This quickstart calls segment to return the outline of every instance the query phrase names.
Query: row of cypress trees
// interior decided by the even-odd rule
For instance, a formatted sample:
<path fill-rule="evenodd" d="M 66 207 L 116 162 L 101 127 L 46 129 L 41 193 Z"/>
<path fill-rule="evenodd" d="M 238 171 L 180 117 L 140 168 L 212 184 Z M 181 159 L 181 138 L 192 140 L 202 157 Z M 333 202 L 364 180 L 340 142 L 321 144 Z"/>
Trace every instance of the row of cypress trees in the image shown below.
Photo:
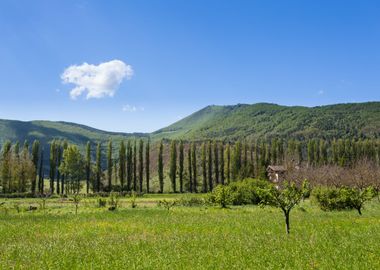
<path fill-rule="evenodd" d="M 211 191 L 217 184 L 223 184 L 248 177 L 265 178 L 267 165 L 280 165 L 290 161 L 299 165 L 310 166 L 336 165 L 343 166 L 352 166 L 358 161 L 363 159 L 374 160 L 380 163 L 380 145 L 379 140 L 372 139 L 360 140 L 340 139 L 331 141 L 320 139 L 313 139 L 305 142 L 292 139 L 288 140 L 273 139 L 269 140 L 258 140 L 253 142 L 239 141 L 232 143 L 220 141 L 188 142 L 172 140 L 169 145 L 162 141 L 158 143 L 157 170 L 153 170 L 152 174 L 158 178 L 158 192 L 164 192 L 166 170 L 170 181 L 170 192 L 204 192 Z M 102 162 L 102 145 L 98 142 L 95 152 L 95 160 L 92 160 L 92 143 L 87 142 L 84 158 L 84 177 L 86 181 L 86 192 L 121 191 L 151 192 L 151 157 L 150 142 L 141 139 L 127 142 L 121 141 L 117 153 L 112 152 L 116 149 L 112 141 L 108 142 L 106 154 L 106 162 Z M 4 143 L 1 155 L 1 169 L 0 174 L 3 193 L 20 192 L 26 192 L 29 187 L 32 194 L 45 192 L 44 181 L 44 150 L 37 139 L 33 144 L 30 152 L 29 145 L 25 141 L 21 156 L 19 142 L 12 146 L 10 142 Z M 64 150 L 68 148 L 68 143 L 64 141 L 53 140 L 50 144 L 49 155 L 49 193 L 65 194 L 75 189 L 70 181 L 65 181 L 65 175 L 59 169 L 62 162 Z M 169 157 L 166 163 L 165 154 L 169 150 Z M 25 181 L 26 177 L 30 177 L 30 181 Z"/>

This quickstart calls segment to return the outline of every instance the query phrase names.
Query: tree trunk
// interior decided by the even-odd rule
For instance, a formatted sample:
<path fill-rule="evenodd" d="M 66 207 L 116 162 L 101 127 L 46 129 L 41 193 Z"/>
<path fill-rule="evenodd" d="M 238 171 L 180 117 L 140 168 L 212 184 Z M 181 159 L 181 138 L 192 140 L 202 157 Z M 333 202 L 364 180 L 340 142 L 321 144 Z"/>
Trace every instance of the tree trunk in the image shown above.
<path fill-rule="evenodd" d="M 285 218 L 286 228 L 286 233 L 289 234 L 290 232 L 290 228 L 289 217 L 290 211 L 284 211 Z"/>
<path fill-rule="evenodd" d="M 357 208 L 359 215 L 362 215 L 361 208 L 362 207 L 359 207 Z"/>

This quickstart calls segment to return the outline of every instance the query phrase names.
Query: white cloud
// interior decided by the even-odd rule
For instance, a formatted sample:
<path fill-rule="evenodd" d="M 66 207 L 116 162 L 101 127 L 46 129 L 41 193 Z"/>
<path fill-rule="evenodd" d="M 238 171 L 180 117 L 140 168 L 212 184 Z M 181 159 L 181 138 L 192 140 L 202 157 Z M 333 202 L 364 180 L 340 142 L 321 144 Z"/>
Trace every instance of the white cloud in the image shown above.
<path fill-rule="evenodd" d="M 318 95 L 323 95 L 325 93 L 323 89 L 322 89 L 318 91 Z"/>
<path fill-rule="evenodd" d="M 137 107 L 132 105 L 126 104 L 128 105 L 124 105 L 122 108 L 122 111 L 125 112 L 132 112 L 143 111 L 146 109 L 143 107 Z"/>
<path fill-rule="evenodd" d="M 102 98 L 108 96 L 112 97 L 125 77 L 127 80 L 131 79 L 134 73 L 132 66 L 128 65 L 122 61 L 118 60 L 113 60 L 111 61 L 98 64 L 100 65 L 95 65 L 84 63 L 81 65 L 73 65 L 65 69 L 61 77 L 63 83 L 71 83 L 77 86 L 70 91 L 70 98 L 75 99 L 87 91 L 86 99 L 95 98 Z"/>

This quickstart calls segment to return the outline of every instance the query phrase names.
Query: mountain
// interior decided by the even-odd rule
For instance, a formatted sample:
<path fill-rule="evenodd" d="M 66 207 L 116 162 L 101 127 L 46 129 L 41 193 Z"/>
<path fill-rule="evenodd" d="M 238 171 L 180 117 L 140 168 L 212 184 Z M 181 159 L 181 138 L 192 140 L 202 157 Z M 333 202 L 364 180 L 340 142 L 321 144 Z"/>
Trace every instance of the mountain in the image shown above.
<path fill-rule="evenodd" d="M 200 140 L 207 139 L 226 139 L 231 140 L 244 138 L 248 139 L 277 137 L 305 139 L 312 138 L 346 138 L 369 137 L 380 137 L 380 102 L 368 102 L 364 103 L 353 103 L 332 105 L 313 107 L 287 106 L 265 103 L 261 103 L 250 105 L 244 104 L 240 104 L 232 106 L 208 106 L 173 124 L 157 131 L 152 134 L 152 138 L 157 139 L 163 138 L 174 139 Z"/>
<path fill-rule="evenodd" d="M 83 125 L 73 123 L 65 122 L 41 121 L 30 121 L 28 122 L 12 120 L 0 120 L 0 145 L 4 144 L 4 141 L 9 140 L 13 142 L 18 141 L 22 144 L 24 140 L 28 140 L 31 144 L 33 140 L 38 139 L 45 146 L 54 139 L 63 140 L 68 140 L 68 142 L 78 145 L 82 147 L 89 141 L 95 143 L 100 142 L 104 144 L 110 139 L 116 142 L 120 141 L 124 139 L 142 137 L 148 137 L 150 134 L 136 133 L 125 133 L 109 132 L 100 130 Z"/>
<path fill-rule="evenodd" d="M 169 139 L 201 140 L 208 139 L 223 139 L 234 140 L 240 138 L 252 139 L 277 137 L 302 139 L 323 137 L 328 138 L 380 137 L 380 102 L 368 102 L 364 103 L 357 103 L 341 104 L 313 107 L 287 106 L 265 103 L 260 103 L 251 105 L 241 104 L 230 106 L 208 106 L 169 126 L 152 133 L 125 133 L 109 132 L 74 123 L 46 121 L 32 121 L 28 122 L 12 120 L 0 120 L 0 146 L 7 140 L 22 142 L 27 139 L 30 143 L 35 139 L 39 139 L 44 147 L 48 147 L 48 143 L 54 139 L 66 139 L 71 143 L 79 145 L 82 149 L 88 140 L 94 143 L 100 142 L 106 148 L 106 142 L 111 138 L 115 143 L 116 147 L 121 140 L 140 138 L 150 138 L 154 141 L 164 138 Z"/>

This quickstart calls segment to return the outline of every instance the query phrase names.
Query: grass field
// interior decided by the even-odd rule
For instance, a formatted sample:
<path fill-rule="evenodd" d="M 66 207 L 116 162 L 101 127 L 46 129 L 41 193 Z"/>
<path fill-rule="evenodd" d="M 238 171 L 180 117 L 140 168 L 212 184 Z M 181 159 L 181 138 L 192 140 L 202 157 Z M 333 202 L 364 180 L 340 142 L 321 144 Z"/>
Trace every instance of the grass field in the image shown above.
<path fill-rule="evenodd" d="M 361 217 L 355 211 L 333 212 L 323 212 L 309 201 L 305 201 L 291 213 L 291 234 L 286 236 L 282 213 L 276 208 L 251 206 L 222 209 L 213 206 L 191 207 L 174 207 L 169 211 L 157 206 L 157 201 L 164 198 L 168 200 L 174 199 L 182 195 L 150 195 L 137 199 L 137 208 L 131 209 L 130 199 L 122 199 L 120 208 L 113 212 L 98 207 L 96 199 L 83 199 L 80 204 L 78 214 L 75 216 L 75 208 L 72 202 L 59 199 L 47 199 L 45 210 L 25 211 L 29 205 L 39 206 L 41 199 L 9 199 L 0 209 L 0 269 L 6 269 L 380 269 L 380 203 L 376 200 L 368 204 Z"/>

